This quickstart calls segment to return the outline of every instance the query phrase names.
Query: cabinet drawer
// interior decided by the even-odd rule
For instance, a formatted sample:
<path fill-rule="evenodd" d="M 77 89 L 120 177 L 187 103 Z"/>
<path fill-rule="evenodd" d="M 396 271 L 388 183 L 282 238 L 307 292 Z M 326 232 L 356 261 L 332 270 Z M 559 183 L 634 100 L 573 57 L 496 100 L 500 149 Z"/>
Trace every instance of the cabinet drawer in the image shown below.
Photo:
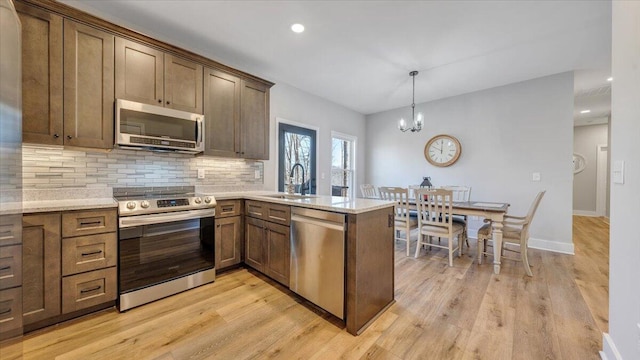
<path fill-rule="evenodd" d="M 12 215 L 8 215 L 0 216 L 0 246 L 18 244 L 22 243 L 22 238 L 21 234 L 22 230 L 22 214 L 16 214 Z"/>
<path fill-rule="evenodd" d="M 22 245 L 14 245 L 10 246 L 0 247 L 0 289 L 4 289 L 23 285 L 22 284 Z"/>
<path fill-rule="evenodd" d="M 23 325 L 22 316 L 22 289 L 18 287 L 13 289 L 0 290 L 0 339 L 6 337 L 2 335 L 12 336 L 21 333 L 21 329 Z"/>
<path fill-rule="evenodd" d="M 262 202 L 250 200 L 246 200 L 248 201 L 245 201 L 245 215 L 256 218 L 263 219 L 265 215 L 265 206 L 266 204 Z"/>
<path fill-rule="evenodd" d="M 242 200 L 223 200 L 217 202 L 216 211 L 216 217 L 221 218 L 233 216 L 238 216 L 242 214 Z"/>
<path fill-rule="evenodd" d="M 62 280 L 62 309 L 63 313 L 69 313 L 74 311 L 101 304 L 116 299 L 117 291 L 117 271 L 115 267 L 106 269 L 96 270 L 91 272 L 64 277 Z"/>
<path fill-rule="evenodd" d="M 62 240 L 62 272 L 64 276 L 108 267 L 115 266 L 117 262 L 117 238 L 116 233 L 101 234 L 70 238 L 66 238 Z"/>
<path fill-rule="evenodd" d="M 96 234 L 116 231 L 117 226 L 116 209 L 110 210 L 105 210 L 85 211 L 62 213 L 62 237 L 69 237 Z"/>
<path fill-rule="evenodd" d="M 290 206 L 270 203 L 266 203 L 265 206 L 266 210 L 264 219 L 268 221 L 277 223 L 289 226 L 290 222 Z"/>

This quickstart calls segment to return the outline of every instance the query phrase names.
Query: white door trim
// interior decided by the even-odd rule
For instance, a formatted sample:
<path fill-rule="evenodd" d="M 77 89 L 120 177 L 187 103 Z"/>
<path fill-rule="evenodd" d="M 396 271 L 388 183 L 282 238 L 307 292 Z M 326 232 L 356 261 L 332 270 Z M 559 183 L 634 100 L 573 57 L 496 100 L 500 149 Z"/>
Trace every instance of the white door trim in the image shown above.
<path fill-rule="evenodd" d="M 608 144 L 597 144 L 596 161 L 596 214 L 599 216 L 606 216 L 607 182 L 607 174 Z"/>

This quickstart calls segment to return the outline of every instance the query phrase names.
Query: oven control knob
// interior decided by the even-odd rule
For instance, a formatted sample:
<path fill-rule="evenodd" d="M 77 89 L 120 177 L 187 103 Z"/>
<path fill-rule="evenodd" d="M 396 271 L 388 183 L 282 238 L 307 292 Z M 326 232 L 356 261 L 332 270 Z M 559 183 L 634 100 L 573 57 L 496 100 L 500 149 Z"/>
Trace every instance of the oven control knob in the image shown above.
<path fill-rule="evenodd" d="M 202 199 L 200 197 L 196 197 L 194 200 L 194 201 L 196 204 L 200 204 L 202 203 Z"/>
<path fill-rule="evenodd" d="M 136 202 L 132 201 L 128 201 L 126 205 L 127 209 L 128 209 L 132 210 L 136 208 Z"/>
<path fill-rule="evenodd" d="M 141 207 L 144 208 L 148 208 L 150 205 L 148 201 L 147 200 L 143 200 L 140 204 Z"/>
<path fill-rule="evenodd" d="M 208 196 L 204 198 L 204 202 L 208 204 L 211 203 L 212 200 L 211 197 Z"/>

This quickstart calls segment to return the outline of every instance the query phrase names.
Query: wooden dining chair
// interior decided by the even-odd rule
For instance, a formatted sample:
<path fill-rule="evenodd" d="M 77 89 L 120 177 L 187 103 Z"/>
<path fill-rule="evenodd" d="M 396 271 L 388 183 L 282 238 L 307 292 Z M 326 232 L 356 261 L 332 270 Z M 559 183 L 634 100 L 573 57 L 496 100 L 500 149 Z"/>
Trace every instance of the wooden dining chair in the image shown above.
<path fill-rule="evenodd" d="M 376 192 L 376 187 L 371 184 L 362 184 L 360 187 L 362 194 L 363 198 L 377 198 L 379 197 L 377 193 Z"/>
<path fill-rule="evenodd" d="M 395 234 L 395 240 L 406 241 L 406 253 L 408 257 L 410 254 L 410 236 L 411 230 L 418 228 L 418 218 L 410 215 L 408 200 L 409 196 L 409 192 L 407 188 L 395 187 L 379 187 L 380 199 L 396 202 L 395 209 L 395 219 L 394 224 Z M 400 237 L 402 230 L 405 234 L 405 238 Z"/>
<path fill-rule="evenodd" d="M 520 216 L 504 215 L 504 226 L 502 230 L 503 233 L 503 253 L 505 249 L 504 244 L 510 243 L 519 245 L 521 257 L 525 270 L 528 276 L 533 276 L 529 263 L 527 253 L 528 247 L 529 231 L 530 225 L 538 207 L 540 202 L 546 191 L 540 191 L 537 195 L 530 207 L 527 215 L 523 217 Z M 478 263 L 482 265 L 482 259 L 487 253 L 486 249 L 488 240 L 492 239 L 492 225 L 490 221 L 485 220 L 486 224 L 481 227 L 478 231 Z"/>
<path fill-rule="evenodd" d="M 447 190 L 451 190 L 453 194 L 453 202 L 468 202 L 470 199 L 471 186 L 447 185 L 440 188 Z M 468 220 L 466 215 L 454 215 L 454 221 L 462 224 L 464 228 L 464 232 L 462 236 L 468 248 L 470 247 L 468 240 L 468 227 L 467 222 Z"/>
<path fill-rule="evenodd" d="M 462 233 L 464 232 L 464 227 L 459 223 L 453 221 L 452 213 L 453 195 L 451 190 L 437 189 L 432 190 L 426 189 L 417 189 L 416 196 L 418 212 L 418 223 L 419 233 L 415 256 L 417 259 L 422 245 L 432 246 L 448 250 L 449 262 L 449 266 L 453 266 L 453 254 L 457 249 L 459 257 L 462 253 L 462 247 L 460 243 Z M 432 238 L 433 236 L 441 238 L 447 238 L 447 246 L 433 243 Z M 454 237 L 457 238 L 457 247 L 453 246 Z M 427 241 L 424 240 L 426 236 Z"/>

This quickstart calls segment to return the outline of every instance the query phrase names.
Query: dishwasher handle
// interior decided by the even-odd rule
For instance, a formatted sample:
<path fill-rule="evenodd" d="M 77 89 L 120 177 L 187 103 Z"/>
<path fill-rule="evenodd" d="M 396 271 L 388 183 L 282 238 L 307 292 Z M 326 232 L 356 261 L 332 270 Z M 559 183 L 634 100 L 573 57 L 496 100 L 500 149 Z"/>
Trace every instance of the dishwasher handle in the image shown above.
<path fill-rule="evenodd" d="M 291 214 L 291 222 L 297 222 L 314 225 L 322 227 L 340 231 L 344 231 L 345 229 L 344 223 L 338 223 L 330 221 L 309 217 L 299 215 Z"/>

